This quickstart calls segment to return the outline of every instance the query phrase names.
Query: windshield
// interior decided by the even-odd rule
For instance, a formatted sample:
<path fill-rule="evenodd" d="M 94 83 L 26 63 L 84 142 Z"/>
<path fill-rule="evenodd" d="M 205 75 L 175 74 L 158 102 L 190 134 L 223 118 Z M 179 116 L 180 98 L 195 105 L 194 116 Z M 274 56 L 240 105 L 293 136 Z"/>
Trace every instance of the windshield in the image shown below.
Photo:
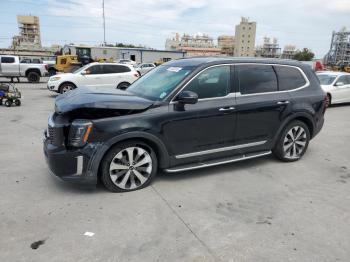
<path fill-rule="evenodd" d="M 161 100 L 171 93 L 178 84 L 188 75 L 193 71 L 194 67 L 179 67 L 163 66 L 159 66 L 148 73 L 132 84 L 127 90 L 127 91 L 132 93 L 138 96 L 146 98 L 152 100 Z"/>
<path fill-rule="evenodd" d="M 90 66 L 89 64 L 86 65 L 74 71 L 73 74 L 77 74 L 81 72 Z"/>
<path fill-rule="evenodd" d="M 321 85 L 331 85 L 334 81 L 336 78 L 336 76 L 332 75 L 323 74 L 319 74 L 317 75 L 320 81 Z"/>

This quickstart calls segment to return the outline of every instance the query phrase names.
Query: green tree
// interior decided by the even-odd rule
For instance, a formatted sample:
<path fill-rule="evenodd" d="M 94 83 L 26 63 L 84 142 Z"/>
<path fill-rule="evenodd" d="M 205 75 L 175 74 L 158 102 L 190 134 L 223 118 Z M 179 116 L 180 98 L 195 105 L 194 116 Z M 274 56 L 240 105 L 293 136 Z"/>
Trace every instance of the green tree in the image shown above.
<path fill-rule="evenodd" d="M 307 48 L 303 48 L 303 50 L 300 50 L 296 51 L 295 56 L 294 54 L 294 59 L 300 61 L 310 61 L 314 58 L 315 54 L 309 49 Z"/>

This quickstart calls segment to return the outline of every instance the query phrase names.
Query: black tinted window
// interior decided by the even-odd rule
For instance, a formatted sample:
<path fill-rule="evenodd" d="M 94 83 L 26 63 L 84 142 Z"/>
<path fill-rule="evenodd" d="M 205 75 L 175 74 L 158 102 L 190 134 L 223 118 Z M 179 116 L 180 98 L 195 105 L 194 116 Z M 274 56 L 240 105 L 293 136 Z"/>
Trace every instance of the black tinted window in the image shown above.
<path fill-rule="evenodd" d="M 303 86 L 307 83 L 306 82 L 300 71 L 297 68 L 285 66 L 277 66 L 273 67 L 275 68 L 277 74 L 279 86 L 279 90 L 282 91 L 295 89 Z"/>
<path fill-rule="evenodd" d="M 130 68 L 126 67 L 127 66 L 115 65 L 103 65 L 103 72 L 104 74 L 119 73 L 129 72 L 131 71 Z"/>
<path fill-rule="evenodd" d="M 88 74 L 102 74 L 101 66 L 99 65 L 96 65 L 92 66 L 87 69 L 86 68 L 86 72 L 88 72 Z"/>
<path fill-rule="evenodd" d="M 252 94 L 257 93 L 272 92 L 277 91 L 277 78 L 272 66 L 266 65 L 237 65 L 236 68 L 238 76 L 239 85 L 241 94 Z"/>
<path fill-rule="evenodd" d="M 15 62 L 15 58 L 13 57 L 1 57 L 1 63 L 14 63 Z"/>
<path fill-rule="evenodd" d="M 191 91 L 197 93 L 200 99 L 226 96 L 230 91 L 230 66 L 219 66 L 217 67 L 209 68 L 201 73 L 196 77 L 186 86 L 185 91 Z"/>

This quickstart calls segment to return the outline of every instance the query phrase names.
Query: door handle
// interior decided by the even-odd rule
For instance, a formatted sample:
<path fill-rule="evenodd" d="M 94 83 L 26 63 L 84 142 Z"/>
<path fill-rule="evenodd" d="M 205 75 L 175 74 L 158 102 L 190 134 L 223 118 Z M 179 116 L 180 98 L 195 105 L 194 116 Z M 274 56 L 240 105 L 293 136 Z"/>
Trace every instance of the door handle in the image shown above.
<path fill-rule="evenodd" d="M 235 108 L 231 106 L 232 107 L 228 107 L 220 108 L 219 110 L 220 112 L 231 111 L 235 110 Z"/>
<path fill-rule="evenodd" d="M 276 103 L 279 105 L 283 105 L 288 104 L 291 102 L 289 101 L 280 101 Z"/>

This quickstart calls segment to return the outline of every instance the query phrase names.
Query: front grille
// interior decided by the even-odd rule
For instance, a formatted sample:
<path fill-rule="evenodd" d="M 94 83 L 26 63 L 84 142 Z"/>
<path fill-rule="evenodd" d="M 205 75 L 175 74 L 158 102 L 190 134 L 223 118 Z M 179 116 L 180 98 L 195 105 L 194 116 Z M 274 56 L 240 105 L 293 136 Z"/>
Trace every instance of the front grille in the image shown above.
<path fill-rule="evenodd" d="M 54 145 L 59 146 L 63 144 L 64 138 L 63 131 L 63 127 L 53 127 L 49 125 L 48 124 L 47 134 L 49 143 L 53 144 Z"/>
<path fill-rule="evenodd" d="M 51 144 L 53 144 L 55 137 L 55 128 L 54 128 L 50 126 L 48 126 L 48 132 L 47 136 L 48 134 L 48 139 Z"/>

